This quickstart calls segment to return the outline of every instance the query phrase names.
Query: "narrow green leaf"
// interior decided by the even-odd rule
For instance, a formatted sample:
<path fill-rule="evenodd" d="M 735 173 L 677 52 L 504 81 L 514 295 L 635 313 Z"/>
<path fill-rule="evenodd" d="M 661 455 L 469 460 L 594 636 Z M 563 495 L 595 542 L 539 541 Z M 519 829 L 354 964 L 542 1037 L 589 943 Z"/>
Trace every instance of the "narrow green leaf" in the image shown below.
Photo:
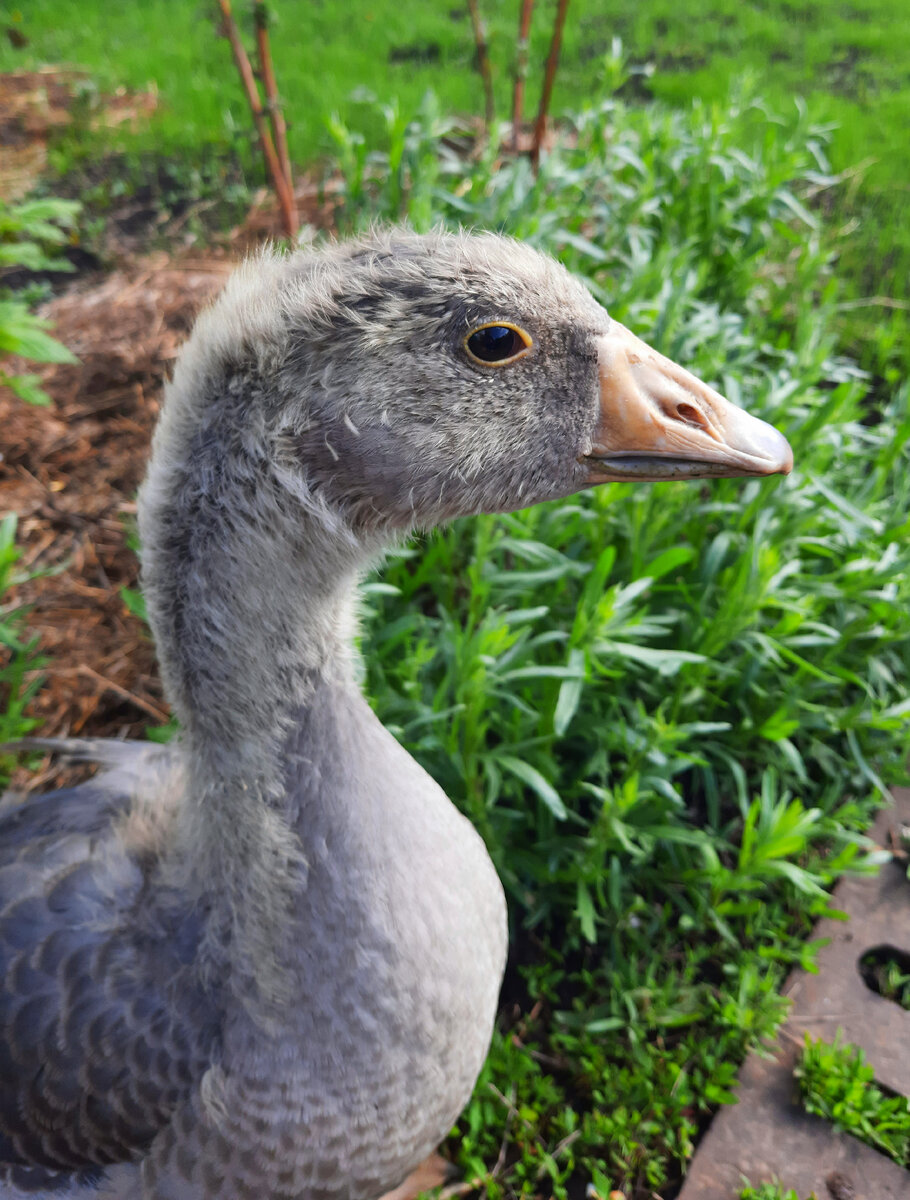
<path fill-rule="evenodd" d="M 578 708 L 584 685 L 584 654 L 580 649 L 570 650 L 568 668 L 573 674 L 564 680 L 560 688 L 554 712 L 553 723 L 555 733 L 560 737 L 566 732 Z"/>
<path fill-rule="evenodd" d="M 647 666 L 656 668 L 660 675 L 667 676 L 675 674 L 684 666 L 690 664 L 704 663 L 708 661 L 705 655 L 684 651 L 662 650 L 624 642 L 610 640 L 597 643 L 596 649 L 607 656 L 613 655 L 639 662 Z"/>
<path fill-rule="evenodd" d="M 564 820 L 568 816 L 568 812 L 560 796 L 548 781 L 542 776 L 538 770 L 522 760 L 507 755 L 498 757 L 496 761 L 503 767 L 514 775 L 534 791 L 557 820 Z"/>
<path fill-rule="evenodd" d="M 42 327 L 44 323 L 35 318 L 23 307 L 13 320 L 2 319 L 6 314 L 0 315 L 0 351 L 21 356 L 38 362 L 59 363 L 77 363 L 78 359 L 61 343 L 43 331 Z"/>
<path fill-rule="evenodd" d="M 595 924 L 595 908 L 589 890 L 585 882 L 579 878 L 577 882 L 576 897 L 576 906 L 575 910 L 583 937 L 590 943 L 595 943 L 597 939 Z"/>

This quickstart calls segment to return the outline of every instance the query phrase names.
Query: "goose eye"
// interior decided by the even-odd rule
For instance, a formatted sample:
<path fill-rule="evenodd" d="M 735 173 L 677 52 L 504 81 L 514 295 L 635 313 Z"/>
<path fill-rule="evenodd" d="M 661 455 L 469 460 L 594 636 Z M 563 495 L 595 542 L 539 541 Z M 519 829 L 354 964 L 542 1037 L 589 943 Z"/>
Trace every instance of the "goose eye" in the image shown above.
<path fill-rule="evenodd" d="M 504 324 L 490 324 L 477 329 L 466 338 L 464 343 L 469 355 L 478 362 L 489 365 L 503 365 L 513 360 L 525 352 L 533 344 L 530 336 L 516 326 Z"/>

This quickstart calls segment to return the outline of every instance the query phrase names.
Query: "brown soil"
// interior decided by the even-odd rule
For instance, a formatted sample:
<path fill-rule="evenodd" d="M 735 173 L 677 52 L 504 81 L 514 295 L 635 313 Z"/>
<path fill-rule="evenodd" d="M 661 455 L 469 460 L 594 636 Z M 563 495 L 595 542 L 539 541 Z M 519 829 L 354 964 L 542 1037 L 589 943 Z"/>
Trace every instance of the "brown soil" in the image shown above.
<path fill-rule="evenodd" d="M 205 251 L 132 256 L 134 243 L 111 235 L 108 248 L 125 264 L 112 272 L 81 279 L 39 311 L 52 323 L 54 335 L 78 357 L 78 365 L 36 367 L 34 363 L 5 362 L 4 370 L 36 372 L 54 404 L 34 409 L 0 386 L 0 514 L 18 514 L 19 572 L 28 576 L 4 597 L 4 607 L 28 607 L 27 626 L 46 660 L 40 672 L 44 682 L 28 710 L 42 735 L 144 737 L 149 726 L 165 723 L 169 716 L 157 675 L 153 648 L 144 623 L 128 610 L 121 588 L 138 588 L 138 561 L 132 547 L 136 492 L 141 481 L 165 380 L 199 310 L 218 293 L 234 263 L 281 233 L 275 198 L 262 190 L 241 225 Z M 334 229 L 337 182 L 322 183 L 303 175 L 294 190 L 300 222 L 320 231 Z M 41 786 L 49 776 L 19 770 L 12 780 L 13 788 Z"/>
<path fill-rule="evenodd" d="M 85 283 L 48 304 L 42 314 L 53 320 L 56 335 L 81 359 L 79 365 L 48 367 L 39 372 L 54 403 L 50 408 L 31 408 L 7 391 L 0 389 L 0 511 L 19 514 L 20 565 L 34 576 L 13 589 L 12 602 L 29 606 L 28 624 L 47 659 L 44 684 L 30 708 L 45 734 L 142 735 L 147 726 L 167 720 L 151 644 L 141 621 L 128 611 L 119 589 L 137 587 L 137 560 L 129 544 L 137 492 L 165 378 L 199 308 L 217 292 L 231 266 L 227 256 L 174 262 L 161 255 L 92 283 Z"/>
<path fill-rule="evenodd" d="M 46 66 L 36 70 L 0 74 L 0 197 L 14 201 L 25 196 L 39 179 L 47 164 L 48 141 L 54 132 L 78 120 L 90 128 L 111 128 L 124 124 L 135 125 L 145 120 L 157 107 L 157 95 L 154 90 L 133 94 L 122 87 L 109 96 L 95 92 L 86 72 L 58 66 Z"/>

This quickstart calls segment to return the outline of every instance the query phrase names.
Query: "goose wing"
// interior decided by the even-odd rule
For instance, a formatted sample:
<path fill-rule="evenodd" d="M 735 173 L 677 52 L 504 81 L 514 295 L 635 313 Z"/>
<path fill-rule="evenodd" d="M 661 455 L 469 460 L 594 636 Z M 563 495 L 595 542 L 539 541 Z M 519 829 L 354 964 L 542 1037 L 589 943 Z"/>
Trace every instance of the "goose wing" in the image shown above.
<path fill-rule="evenodd" d="M 20 803 L 5 797 L 0 814 L 0 1165 L 37 1166 L 68 1171 L 132 1159 L 142 1151 L 198 1083 L 211 1061 L 219 1029 L 215 999 L 198 980 L 196 958 L 203 918 L 162 882 L 155 845 L 123 831 L 136 804 L 136 781 L 150 772 L 162 806 L 168 805 L 167 781 L 174 778 L 172 754 L 159 747 L 131 752 L 105 750 L 107 771 L 86 784 L 49 793 Z"/>

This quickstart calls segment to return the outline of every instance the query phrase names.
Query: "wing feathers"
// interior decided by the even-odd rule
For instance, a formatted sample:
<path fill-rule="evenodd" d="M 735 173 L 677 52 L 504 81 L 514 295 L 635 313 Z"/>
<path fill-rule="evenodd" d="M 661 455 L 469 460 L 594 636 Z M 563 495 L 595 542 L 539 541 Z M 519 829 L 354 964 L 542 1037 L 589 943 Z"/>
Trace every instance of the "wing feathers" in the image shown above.
<path fill-rule="evenodd" d="M 174 800 L 179 755 L 167 747 L 125 743 L 29 739 L 27 749 L 53 749 L 74 757 L 102 759 L 108 771 L 85 784 L 46 794 L 0 812 L 0 1196 L 3 1178 L 31 1184 L 48 1173 L 15 1172 L 28 1167 L 68 1170 L 131 1160 L 147 1146 L 211 1065 L 219 1023 L 215 1000 L 194 972 L 194 961 L 204 919 L 171 888 L 159 885 L 155 850 L 137 831 L 161 821 Z M 133 841 L 123 833 L 138 811 Z"/>

